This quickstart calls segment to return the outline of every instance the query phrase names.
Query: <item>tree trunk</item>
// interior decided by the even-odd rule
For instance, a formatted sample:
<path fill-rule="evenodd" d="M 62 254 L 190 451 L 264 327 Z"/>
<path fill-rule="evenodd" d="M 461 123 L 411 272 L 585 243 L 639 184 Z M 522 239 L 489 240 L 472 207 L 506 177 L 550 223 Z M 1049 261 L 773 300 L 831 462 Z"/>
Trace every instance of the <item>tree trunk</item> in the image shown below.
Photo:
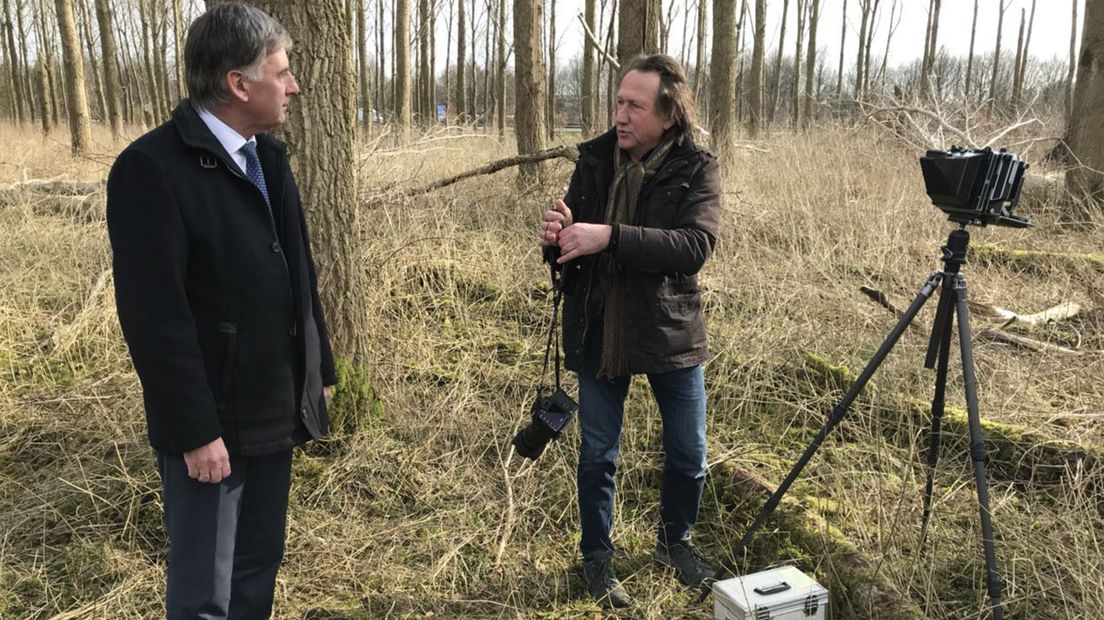
<path fill-rule="evenodd" d="M 85 89 L 85 82 L 81 50 L 78 41 L 72 4 L 71 0 L 56 0 L 56 7 L 64 60 L 68 116 L 71 140 L 71 149 L 74 155 L 84 153 L 92 147 L 90 117 Z"/>
<path fill-rule="evenodd" d="M 456 111 L 459 122 L 464 125 L 467 121 L 465 101 L 466 85 L 466 57 L 467 47 L 465 9 L 465 0 L 458 0 L 458 31 L 457 54 L 457 76 L 455 88 Z"/>
<path fill-rule="evenodd" d="M 997 83 L 999 72 L 1002 31 L 1004 14 L 1007 7 L 1006 0 L 999 0 L 999 12 L 998 25 L 994 55 L 988 107 L 991 113 L 997 93 Z"/>
<path fill-rule="evenodd" d="M 860 51 L 864 56 L 863 67 L 864 65 L 864 84 L 863 88 L 864 92 L 869 92 L 871 80 L 871 47 L 876 35 L 877 20 L 877 16 L 880 0 L 873 0 L 868 27 L 863 50 Z"/>
<path fill-rule="evenodd" d="M 697 34 L 696 57 L 694 75 L 695 100 L 700 102 L 701 94 L 702 77 L 705 67 L 705 43 L 707 36 L 707 16 L 709 0 L 698 0 L 697 25 Z"/>
<path fill-rule="evenodd" d="M 1086 198 L 1098 203 L 1104 200 L 1104 177 L 1099 171 L 1104 170 L 1104 69 L 1101 64 L 1104 59 L 1104 3 L 1091 0 L 1086 2 L 1081 45 L 1069 132 L 1069 147 L 1080 165 L 1067 173 L 1067 188 L 1077 197 Z"/>
<path fill-rule="evenodd" d="M 432 107 L 430 84 L 432 80 L 430 66 L 430 33 L 433 28 L 430 9 L 430 0 L 419 0 L 419 85 L 418 89 L 419 95 L 419 109 L 421 113 L 423 126 L 427 128 L 432 124 L 434 115 Z"/>
<path fill-rule="evenodd" d="M 581 111 L 582 134 L 584 138 L 589 138 L 596 134 L 595 103 L 596 82 L 595 69 L 595 51 L 592 45 L 583 44 L 581 99 L 580 103 Z M 595 32 L 596 24 L 596 0 L 585 0 L 584 21 L 591 32 Z"/>
<path fill-rule="evenodd" d="M 1072 123 L 1073 113 L 1074 85 L 1074 78 L 1077 65 L 1076 50 L 1078 15 L 1078 0 L 1071 0 L 1072 7 L 1071 30 L 1069 49 L 1069 57 L 1066 82 L 1065 87 L 1065 107 L 1067 126 Z"/>
<path fill-rule="evenodd" d="M 3 40 L 8 56 L 9 76 L 11 88 L 13 119 L 17 124 L 22 124 L 27 116 L 27 111 L 25 107 L 25 100 L 22 94 L 22 79 L 19 73 L 19 64 L 16 49 L 10 0 L 4 0 L 4 7 Z"/>
<path fill-rule="evenodd" d="M 634 58 L 643 54 L 653 54 L 659 52 L 658 41 L 661 9 L 660 0 L 622 0 L 619 15 L 617 57 L 620 65 L 624 67 Z"/>
<path fill-rule="evenodd" d="M 974 7 L 971 31 L 971 34 L 966 73 L 964 90 L 966 103 L 969 104 L 970 98 L 973 74 L 974 54 L 979 0 L 974 0 Z M 1072 43 L 1071 45 L 1071 56 L 1072 54 Z"/>
<path fill-rule="evenodd" d="M 498 134 L 501 140 L 505 139 L 506 124 L 505 119 L 505 112 L 507 104 L 506 97 L 506 88 L 505 71 L 507 63 L 506 56 L 506 0 L 498 0 L 497 35 L 497 50 L 496 85 L 498 104 L 496 108 L 497 116 L 496 121 Z"/>
<path fill-rule="evenodd" d="M 97 20 L 100 34 L 102 64 L 103 66 L 105 99 L 107 107 L 106 113 L 110 123 L 113 140 L 118 140 L 122 129 L 122 117 L 120 108 L 119 89 L 119 80 L 116 62 L 117 55 L 114 31 L 112 27 L 111 7 L 108 0 L 95 0 Z M 180 57 L 182 61 L 182 51 Z"/>
<path fill-rule="evenodd" d="M 922 68 L 920 90 L 922 100 L 926 100 L 931 93 L 930 86 L 938 48 L 938 33 L 941 5 L 941 0 L 932 0 L 929 25 L 926 35 L 924 63 Z"/>
<path fill-rule="evenodd" d="M 360 230 L 356 194 L 355 140 L 357 95 L 350 28 L 342 0 L 313 0 L 307 3 L 288 0 L 254 0 L 254 4 L 281 22 L 295 41 L 290 64 L 302 78 L 302 95 L 290 105 L 287 122 L 279 131 L 279 137 L 287 142 L 292 167 L 304 204 L 311 231 L 313 255 L 316 263 L 327 327 L 336 354 L 362 362 L 367 351 L 365 336 L 367 315 L 360 296 L 366 285 L 358 254 Z M 208 0 L 208 7 L 224 2 Z"/>
<path fill-rule="evenodd" d="M 735 81 L 736 40 L 735 35 L 737 6 L 735 2 L 719 2 L 714 5 L 712 53 L 710 64 L 711 69 L 710 100 L 710 129 L 713 139 L 711 144 L 722 160 L 731 150 L 734 137 L 734 127 L 735 123 L 733 101 Z"/>
<path fill-rule="evenodd" d="M 843 4 L 841 24 L 840 47 L 837 75 L 837 82 L 835 90 L 835 97 L 838 101 L 841 98 L 843 82 L 846 34 L 847 30 L 847 22 L 846 18 L 847 10 L 847 0 L 844 0 Z"/>
<path fill-rule="evenodd" d="M 749 136 L 753 139 L 758 137 L 763 111 L 763 67 L 765 52 L 766 0 L 755 0 L 754 37 L 749 87 L 747 91 L 748 95 L 748 128 Z"/>
<path fill-rule="evenodd" d="M 854 87 L 856 101 L 862 101 L 864 97 L 863 87 L 865 83 L 864 72 L 866 68 L 864 64 L 865 57 L 864 48 L 868 34 L 867 30 L 872 0 L 859 0 L 861 16 L 861 23 L 858 38 L 858 54 L 856 64 L 855 89 Z"/>
<path fill-rule="evenodd" d="M 816 66 L 816 36 L 819 17 L 819 10 L 820 0 L 811 0 L 808 19 L 809 37 L 807 51 L 804 103 L 804 111 L 801 126 L 807 129 L 812 121 L 813 103 L 815 97 L 814 84 L 814 73 Z"/>
<path fill-rule="evenodd" d="M 515 98 L 515 128 L 518 154 L 528 154 L 544 150 L 545 146 L 543 126 L 544 118 L 544 69 L 541 48 L 543 39 L 541 35 L 543 0 L 515 0 L 514 7 Z M 519 169 L 519 181 L 525 184 L 536 182 L 540 178 L 541 168 L 539 163 L 521 165 Z"/>
<path fill-rule="evenodd" d="M 802 52 L 804 48 L 804 39 L 807 14 L 809 0 L 796 0 L 795 9 L 797 19 L 796 44 L 794 59 L 794 69 L 791 107 L 793 129 L 800 127 L 801 113 Z"/>
<path fill-rule="evenodd" d="M 401 145 L 409 142 L 411 123 L 410 33 L 410 0 L 396 0 L 394 22 L 394 72 L 393 81 L 395 86 L 394 103 L 394 112 L 398 141 Z"/>
<path fill-rule="evenodd" d="M 1035 0 L 1032 0 L 1030 17 L 1027 22 L 1026 31 L 1026 36 L 1023 40 L 1022 50 L 1019 53 L 1020 60 L 1017 64 L 1016 76 L 1015 80 L 1016 84 L 1015 91 L 1014 100 L 1017 112 L 1024 104 L 1023 90 L 1026 80 L 1026 72 L 1028 63 L 1030 43 L 1033 26 L 1036 5 Z"/>
<path fill-rule="evenodd" d="M 354 7 L 356 14 L 356 32 L 358 67 L 359 104 L 361 117 L 361 125 L 366 134 L 370 134 L 373 117 L 373 107 L 371 97 L 371 91 L 369 79 L 370 69 L 370 62 L 368 54 L 367 9 L 367 0 L 353 0 Z"/>
<path fill-rule="evenodd" d="M 22 90 L 25 95 L 25 103 L 29 122 L 33 122 L 35 111 L 35 98 L 31 75 L 32 71 L 28 51 L 28 34 L 25 27 L 24 14 L 24 0 L 17 0 L 16 7 L 16 23 L 18 30 L 20 43 L 19 48 L 20 58 L 19 63 L 22 82 Z"/>
<path fill-rule="evenodd" d="M 100 69 L 97 65 L 92 37 L 92 30 L 87 7 L 82 0 L 78 0 L 80 25 L 82 37 L 88 57 L 88 65 L 93 77 L 92 82 L 97 99 L 101 116 L 106 117 L 107 113 L 106 98 Z"/>
<path fill-rule="evenodd" d="M 549 142 L 554 141 L 554 134 L 556 122 L 556 6 L 556 0 L 550 0 L 548 51 L 547 57 L 548 71 L 548 78 L 547 82 L 548 98 L 546 110 L 546 126 Z"/>
<path fill-rule="evenodd" d="M 183 98 L 187 96 L 187 91 L 184 72 L 184 46 L 185 36 L 188 25 L 184 23 L 181 4 L 181 0 L 172 0 L 173 4 L 175 55 L 175 75 L 178 97 Z"/>
<path fill-rule="evenodd" d="M 384 0 L 375 0 L 377 8 L 375 27 L 376 43 L 376 74 L 377 78 L 375 82 L 375 107 L 382 116 L 389 107 L 385 95 L 384 87 L 386 82 L 385 61 L 385 41 Z"/>
<path fill-rule="evenodd" d="M 773 124 L 776 113 L 781 104 L 781 86 L 782 78 L 781 74 L 786 28 L 789 0 L 783 0 L 783 10 L 780 29 L 780 36 L 774 66 L 774 78 L 773 95 L 768 116 L 768 126 Z"/>
<path fill-rule="evenodd" d="M 1019 29 L 1016 50 L 1016 54 L 1013 65 L 1013 78 L 1011 100 L 1014 111 L 1018 111 L 1020 102 L 1021 78 L 1020 70 L 1024 51 L 1024 40 L 1026 25 L 1026 9 L 1021 9 L 1021 21 Z"/>

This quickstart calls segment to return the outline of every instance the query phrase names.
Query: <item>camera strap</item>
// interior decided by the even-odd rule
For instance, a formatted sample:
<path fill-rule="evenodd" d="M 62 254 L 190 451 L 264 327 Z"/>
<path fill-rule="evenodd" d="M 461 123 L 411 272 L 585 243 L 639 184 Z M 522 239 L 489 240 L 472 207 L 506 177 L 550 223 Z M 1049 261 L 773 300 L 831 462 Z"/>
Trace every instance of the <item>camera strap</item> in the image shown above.
<path fill-rule="evenodd" d="M 561 388 L 561 371 L 559 339 L 556 337 L 557 333 L 560 306 L 562 299 L 562 293 L 561 276 L 554 261 L 549 261 L 550 269 L 551 285 L 553 293 L 553 311 L 551 323 L 548 334 L 540 385 L 538 387 L 538 395 L 542 395 L 544 391 L 544 380 L 547 375 L 551 356 L 554 350 L 555 360 L 554 364 L 555 388 L 558 392 Z"/>

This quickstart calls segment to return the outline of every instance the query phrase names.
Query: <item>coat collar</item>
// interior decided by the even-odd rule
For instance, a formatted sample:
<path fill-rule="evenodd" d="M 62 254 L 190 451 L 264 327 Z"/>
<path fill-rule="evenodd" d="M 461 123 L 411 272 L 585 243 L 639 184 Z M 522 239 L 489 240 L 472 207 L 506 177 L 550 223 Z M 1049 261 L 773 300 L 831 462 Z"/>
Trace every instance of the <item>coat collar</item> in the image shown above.
<path fill-rule="evenodd" d="M 205 151 L 201 158 L 201 165 L 207 165 L 202 162 L 204 157 L 214 157 L 223 162 L 231 171 L 239 171 L 237 164 L 231 160 L 225 149 L 219 141 L 203 121 L 194 107 L 188 99 L 182 99 L 172 113 L 172 121 L 183 143 L 189 147 Z M 258 150 L 263 166 L 266 162 L 266 153 L 282 154 L 286 148 L 283 143 L 267 134 L 256 134 Z"/>

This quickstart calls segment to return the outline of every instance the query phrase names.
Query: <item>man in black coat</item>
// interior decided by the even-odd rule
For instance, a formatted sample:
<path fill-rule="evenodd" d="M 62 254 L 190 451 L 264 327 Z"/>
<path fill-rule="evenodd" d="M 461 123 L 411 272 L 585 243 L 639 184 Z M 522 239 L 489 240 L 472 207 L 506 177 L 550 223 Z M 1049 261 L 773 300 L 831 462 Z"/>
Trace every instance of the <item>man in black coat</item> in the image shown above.
<path fill-rule="evenodd" d="M 166 605 L 168 618 L 267 618 L 271 612 L 276 575 L 283 555 L 292 448 L 328 432 L 327 400 L 337 379 L 319 298 L 303 210 L 283 144 L 265 133 L 285 121 L 290 97 L 300 92 L 286 58 L 292 42 L 281 24 L 250 5 L 228 4 L 208 10 L 189 27 L 184 57 L 189 98 L 178 105 L 169 121 L 133 142 L 117 159 L 108 178 L 108 226 L 112 249 L 118 315 L 143 391 L 150 443 L 156 451 L 162 482 L 169 555 Z"/>
<path fill-rule="evenodd" d="M 616 128 L 580 146 L 580 155 L 566 196 L 543 214 L 541 242 L 559 248 L 564 298 L 563 335 L 566 368 L 578 372 L 580 444 L 578 486 L 584 575 L 591 595 L 609 607 L 626 607 L 631 601 L 612 569 L 613 544 L 611 538 L 616 466 L 626 398 L 633 373 L 647 375 L 662 416 L 665 465 L 662 478 L 660 515 L 654 559 L 673 568 L 680 581 L 696 587 L 715 572 L 689 539 L 697 517 L 706 471 L 706 397 L 701 363 L 707 359 L 706 333 L 696 275 L 713 251 L 720 221 L 720 181 L 716 158 L 692 143 L 694 102 L 681 65 L 666 55 L 638 58 L 626 67 L 618 90 Z"/>

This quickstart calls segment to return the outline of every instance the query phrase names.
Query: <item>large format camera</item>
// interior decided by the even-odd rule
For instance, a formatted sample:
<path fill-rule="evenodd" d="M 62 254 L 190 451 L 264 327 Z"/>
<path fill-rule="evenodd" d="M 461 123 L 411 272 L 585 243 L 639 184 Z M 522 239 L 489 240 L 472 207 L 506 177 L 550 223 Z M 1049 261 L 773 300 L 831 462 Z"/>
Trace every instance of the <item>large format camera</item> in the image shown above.
<path fill-rule="evenodd" d="M 947 213 L 951 221 L 965 225 L 970 224 L 984 226 L 990 224 L 1022 228 L 1031 225 L 1026 219 L 1013 217 L 1012 212 L 1019 200 L 1024 174 L 1028 166 L 1020 157 L 1003 149 L 996 153 L 990 148 L 975 150 L 954 146 L 948 151 L 929 150 L 920 162 L 927 193 L 935 206 Z"/>
<path fill-rule="evenodd" d="M 531 422 L 519 431 L 512 441 L 519 455 L 531 459 L 537 459 L 550 441 L 559 437 L 570 422 L 573 414 L 577 408 L 577 403 L 562 389 L 558 388 L 549 395 L 538 395 L 531 409 Z"/>

